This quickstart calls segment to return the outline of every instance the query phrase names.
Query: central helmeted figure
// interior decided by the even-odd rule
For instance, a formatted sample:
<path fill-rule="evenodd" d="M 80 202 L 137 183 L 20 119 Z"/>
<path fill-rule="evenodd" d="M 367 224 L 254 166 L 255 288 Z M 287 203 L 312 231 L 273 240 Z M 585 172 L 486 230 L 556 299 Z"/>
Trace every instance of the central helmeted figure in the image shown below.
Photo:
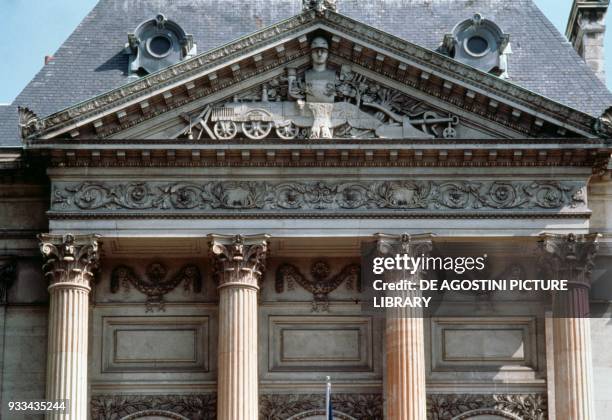
<path fill-rule="evenodd" d="M 312 69 L 305 72 L 305 90 L 308 107 L 312 112 L 314 119 L 313 125 L 311 129 L 311 138 L 332 138 L 332 124 L 331 119 L 335 97 L 335 88 L 336 72 L 327 68 L 328 51 L 329 47 L 328 41 L 322 37 L 315 37 L 311 43 L 311 47 Z M 300 107 L 304 105 L 303 101 L 299 101 Z"/>

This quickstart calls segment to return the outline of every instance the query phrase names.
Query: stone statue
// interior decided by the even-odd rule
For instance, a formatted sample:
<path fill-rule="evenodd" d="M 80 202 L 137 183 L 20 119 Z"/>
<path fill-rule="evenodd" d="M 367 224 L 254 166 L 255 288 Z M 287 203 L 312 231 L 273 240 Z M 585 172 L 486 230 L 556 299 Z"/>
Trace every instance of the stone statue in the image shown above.
<path fill-rule="evenodd" d="M 326 10 L 337 11 L 337 0 L 303 0 L 303 10 L 315 10 L 318 14 L 322 14 Z"/>
<path fill-rule="evenodd" d="M 327 64 L 329 44 L 323 37 L 315 37 L 311 44 L 311 55 L 313 68 L 305 72 L 305 84 L 306 102 L 314 118 L 313 124 L 311 128 L 310 138 L 332 138 L 332 125 L 331 118 L 334 105 L 336 72 L 327 69 Z M 301 110 L 304 106 L 303 100 L 297 100 Z"/>

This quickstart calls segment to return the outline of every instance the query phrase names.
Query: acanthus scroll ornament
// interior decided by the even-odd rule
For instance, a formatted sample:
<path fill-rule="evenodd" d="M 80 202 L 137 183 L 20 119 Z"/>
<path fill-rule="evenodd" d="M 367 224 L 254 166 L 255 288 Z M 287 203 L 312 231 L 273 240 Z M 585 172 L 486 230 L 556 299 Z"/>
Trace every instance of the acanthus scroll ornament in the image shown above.
<path fill-rule="evenodd" d="M 294 417 L 306 412 L 311 412 L 317 410 L 321 410 L 325 405 L 325 396 L 318 394 L 261 394 L 259 400 L 260 419 L 271 420 L 284 420 L 290 418 L 294 418 L 298 419 L 302 417 Z M 332 396 L 332 404 L 335 412 L 339 413 L 339 419 L 346 418 L 342 415 L 348 415 L 355 419 L 372 420 L 383 420 L 383 396 L 380 394 L 344 394 L 334 393 Z M 322 413 L 317 412 L 318 415 L 324 414 L 324 409 Z M 311 418 L 312 414 L 304 418 Z"/>
<path fill-rule="evenodd" d="M 427 398 L 427 418 L 434 420 L 466 420 L 478 415 L 493 415 L 502 416 L 512 419 L 546 420 L 547 416 L 547 398 L 542 394 L 429 394 Z"/>
<path fill-rule="evenodd" d="M 41 234 L 37 236 L 40 241 L 40 249 L 45 261 L 43 265 L 43 272 L 46 278 L 48 278 L 51 286 L 62 283 L 73 283 L 80 284 L 84 287 L 89 288 L 94 278 L 94 271 L 98 268 L 99 260 L 99 235 L 75 235 L 69 234 L 61 235 Z"/>
<path fill-rule="evenodd" d="M 185 395 L 95 395 L 91 397 L 91 420 L 139 419 L 145 417 L 181 419 L 216 420 L 217 394 L 187 394 Z"/>
<path fill-rule="evenodd" d="M 444 210 L 551 210 L 571 209 L 586 210 L 584 183 L 564 181 L 414 181 L 399 180 L 395 181 L 374 181 L 336 182 L 321 181 L 303 182 L 235 181 L 214 181 L 202 183 L 108 182 L 54 183 L 52 210 L 61 211 L 154 210 L 246 211 L 295 211 L 300 210 L 315 211 L 336 210 L 355 211 L 376 209 L 388 211 L 403 210 L 433 211 Z"/>
<path fill-rule="evenodd" d="M 210 254 L 213 261 L 213 270 L 215 279 L 219 287 L 224 287 L 230 285 L 242 285 L 259 289 L 259 283 L 265 268 L 266 259 L 269 251 L 269 235 L 221 235 L 211 234 L 209 236 Z"/>
<path fill-rule="evenodd" d="M 312 308 L 313 312 L 329 312 L 329 304 L 328 295 L 339 287 L 342 283 L 346 284 L 347 289 L 361 291 L 361 279 L 360 266 L 357 264 L 350 264 L 344 267 L 339 274 L 330 277 L 330 265 L 325 261 L 321 260 L 313 263 L 311 267 L 311 279 L 304 276 L 296 266 L 287 263 L 279 266 L 276 273 L 276 293 L 282 293 L 286 282 L 288 290 L 294 290 L 296 282 L 298 284 L 313 295 Z"/>
<path fill-rule="evenodd" d="M 186 265 L 179 270 L 175 275 L 167 279 L 167 269 L 161 262 L 154 262 L 149 265 L 146 270 L 146 279 L 142 279 L 132 268 L 124 265 L 120 265 L 114 269 L 111 275 L 111 293 L 117 293 L 121 287 L 128 292 L 131 285 L 139 291 L 147 296 L 145 304 L 147 312 L 153 311 L 154 307 L 163 312 L 165 301 L 163 296 L 172 291 L 182 282 L 186 291 L 193 290 L 194 294 L 202 292 L 202 280 L 199 268 L 192 264 Z"/>
<path fill-rule="evenodd" d="M 540 235 L 541 259 L 542 265 L 555 279 L 567 279 L 570 284 L 590 288 L 590 280 L 596 257 L 599 245 L 598 241 L 602 234 L 595 233 L 583 235 L 579 235 L 572 233 L 565 235 L 557 234 L 544 233 Z"/>

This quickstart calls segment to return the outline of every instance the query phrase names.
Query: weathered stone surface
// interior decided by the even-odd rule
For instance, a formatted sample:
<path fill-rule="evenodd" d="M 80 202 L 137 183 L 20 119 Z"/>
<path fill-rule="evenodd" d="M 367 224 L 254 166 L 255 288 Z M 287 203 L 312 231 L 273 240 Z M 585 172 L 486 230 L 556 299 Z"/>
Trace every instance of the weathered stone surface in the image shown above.
<path fill-rule="evenodd" d="M 429 211 L 468 210 L 476 211 L 491 210 L 515 210 L 584 211 L 586 207 L 584 184 L 579 182 L 543 180 L 525 181 L 412 181 L 399 180 L 378 182 L 366 181 L 342 182 L 319 181 L 303 182 L 239 181 L 214 181 L 201 183 L 185 182 L 170 183 L 137 181 L 131 182 L 90 182 L 74 183 L 56 182 L 53 186 L 53 200 L 51 210 L 61 212 L 77 211 L 90 212 L 105 212 L 115 210 L 161 211 L 200 211 L 217 212 L 242 210 L 269 212 L 292 212 L 303 211 L 318 212 L 338 210 L 349 211 L 378 210 L 390 211 L 401 210 Z"/>

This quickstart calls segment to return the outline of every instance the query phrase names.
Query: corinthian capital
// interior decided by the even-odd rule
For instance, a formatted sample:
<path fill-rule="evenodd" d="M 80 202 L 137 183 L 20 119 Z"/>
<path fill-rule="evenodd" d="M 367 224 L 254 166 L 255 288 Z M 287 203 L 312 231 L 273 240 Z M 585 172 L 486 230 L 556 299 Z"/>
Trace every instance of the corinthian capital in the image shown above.
<path fill-rule="evenodd" d="M 544 267 L 557 279 L 564 279 L 575 285 L 581 285 L 586 287 L 590 287 L 590 278 L 598 248 L 598 239 L 602 236 L 596 233 L 584 235 L 578 235 L 571 233 L 567 235 L 545 233 L 540 235 L 540 247 L 542 251 L 542 262 Z"/>
<path fill-rule="evenodd" d="M 89 286 L 94 277 L 93 273 L 98 266 L 99 260 L 99 235 L 74 235 L 70 234 L 62 235 L 41 234 L 37 236 L 40 241 L 40 249 L 44 258 L 43 271 L 44 275 L 48 278 L 51 286 L 62 283 L 70 283 L 87 287 Z"/>
<path fill-rule="evenodd" d="M 412 235 L 406 233 L 400 234 L 389 234 L 379 233 L 375 235 L 377 242 L 377 252 L 382 255 L 393 254 L 407 254 L 410 256 L 419 256 L 423 254 L 427 255 L 432 249 L 432 240 L 434 235 L 429 233 L 424 234 Z"/>
<path fill-rule="evenodd" d="M 219 235 L 209 234 L 210 250 L 214 263 L 214 274 L 220 287 L 235 285 L 246 285 L 258 288 L 258 283 L 265 268 L 265 262 L 269 249 L 269 235 Z"/>

